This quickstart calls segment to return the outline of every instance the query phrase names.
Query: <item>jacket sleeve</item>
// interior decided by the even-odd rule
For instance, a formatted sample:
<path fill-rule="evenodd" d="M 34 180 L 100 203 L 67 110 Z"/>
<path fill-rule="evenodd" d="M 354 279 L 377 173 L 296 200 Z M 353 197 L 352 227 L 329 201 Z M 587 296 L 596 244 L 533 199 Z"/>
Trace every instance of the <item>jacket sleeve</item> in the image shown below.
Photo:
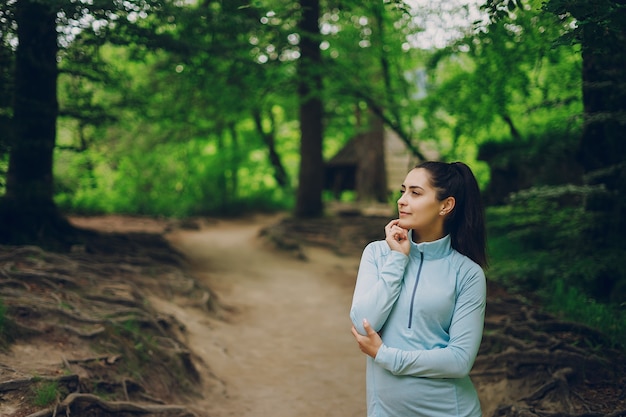
<path fill-rule="evenodd" d="M 358 332 L 362 334 L 366 333 L 361 322 L 366 318 L 375 331 L 380 331 L 400 293 L 405 268 L 408 262 L 408 256 L 396 251 L 392 251 L 387 248 L 387 253 L 379 254 L 380 249 L 377 245 L 381 243 L 373 242 L 366 247 L 362 256 L 357 277 L 350 314 L 351 320 Z"/>
<path fill-rule="evenodd" d="M 419 377 L 442 378 L 460 378 L 469 374 L 477 354 L 482 338 L 486 300 L 486 282 L 482 269 L 477 268 L 459 291 L 449 330 L 449 344 L 441 348 L 429 350 L 402 350 L 389 347 L 383 344 L 376 355 L 375 362 L 396 375 L 406 375 Z"/>

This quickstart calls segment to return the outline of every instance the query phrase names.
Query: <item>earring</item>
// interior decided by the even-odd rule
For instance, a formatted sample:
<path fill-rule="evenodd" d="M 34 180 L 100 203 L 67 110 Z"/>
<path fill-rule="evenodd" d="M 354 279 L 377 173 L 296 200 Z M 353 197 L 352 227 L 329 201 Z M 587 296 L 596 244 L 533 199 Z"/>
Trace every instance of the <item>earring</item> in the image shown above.
<path fill-rule="evenodd" d="M 440 213 L 440 215 L 445 215 L 445 211 L 443 209 Z"/>

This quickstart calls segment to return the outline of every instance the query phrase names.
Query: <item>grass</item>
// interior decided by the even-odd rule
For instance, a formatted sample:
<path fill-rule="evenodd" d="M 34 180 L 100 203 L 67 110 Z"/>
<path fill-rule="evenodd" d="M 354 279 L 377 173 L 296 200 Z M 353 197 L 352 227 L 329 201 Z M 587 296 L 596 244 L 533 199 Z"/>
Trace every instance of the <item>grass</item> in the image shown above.
<path fill-rule="evenodd" d="M 60 394 L 58 383 L 55 381 L 41 381 L 33 386 L 33 398 L 32 402 L 34 406 L 40 407 L 44 407 L 49 405 L 56 401 Z"/>
<path fill-rule="evenodd" d="M 593 282 L 601 265 L 609 262 L 610 251 L 604 250 L 605 257 L 593 252 L 588 258 L 581 255 L 568 258 L 565 244 L 550 248 L 540 247 L 533 247 L 527 243 L 532 240 L 532 236 L 526 235 L 521 238 L 517 236 L 518 231 L 524 229 L 512 223 L 520 220 L 518 215 L 514 221 L 505 212 L 500 214 L 496 211 L 490 211 L 492 226 L 489 231 L 488 248 L 490 259 L 490 268 L 486 271 L 489 279 L 502 285 L 511 292 L 530 295 L 539 300 L 548 312 L 560 318 L 589 326 L 601 332 L 606 338 L 606 343 L 612 348 L 626 349 L 626 304 L 601 302 L 591 296 L 589 291 L 576 284 L 585 284 L 583 277 Z"/>
<path fill-rule="evenodd" d="M 582 323 L 598 330 L 606 336 L 611 347 L 625 349 L 626 345 L 626 306 L 620 305 L 601 303 L 589 297 L 575 287 L 568 287 L 561 281 L 556 281 L 553 289 L 552 296 L 546 299 L 547 303 L 546 306 L 548 310 L 560 316 L 579 323 Z"/>

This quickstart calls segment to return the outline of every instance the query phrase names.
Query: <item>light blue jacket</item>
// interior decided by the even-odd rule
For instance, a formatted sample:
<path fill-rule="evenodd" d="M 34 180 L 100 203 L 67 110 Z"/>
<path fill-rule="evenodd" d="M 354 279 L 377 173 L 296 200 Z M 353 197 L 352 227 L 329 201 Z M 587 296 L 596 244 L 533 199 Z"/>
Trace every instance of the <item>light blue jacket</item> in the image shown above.
<path fill-rule="evenodd" d="M 374 359 L 367 357 L 367 405 L 369 417 L 411 417 L 415 416 L 434 417 L 481 417 L 481 411 L 478 396 L 468 375 L 473 365 L 482 337 L 486 297 L 486 283 L 484 273 L 479 265 L 451 248 L 449 235 L 437 241 L 414 244 L 410 231 L 411 249 L 409 256 L 391 250 L 384 240 L 370 243 L 363 252 L 357 278 L 350 315 L 354 325 L 361 334 L 365 334 L 362 323 L 364 318 L 369 321 L 373 329 L 380 333 L 383 343 Z"/>

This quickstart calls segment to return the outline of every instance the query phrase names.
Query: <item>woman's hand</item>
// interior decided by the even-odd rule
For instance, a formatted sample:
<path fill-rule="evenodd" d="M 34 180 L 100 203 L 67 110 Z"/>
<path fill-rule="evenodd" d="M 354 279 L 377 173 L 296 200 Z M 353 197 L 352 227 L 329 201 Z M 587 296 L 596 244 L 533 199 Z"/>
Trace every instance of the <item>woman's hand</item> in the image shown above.
<path fill-rule="evenodd" d="M 365 318 L 363 321 L 363 326 L 366 332 L 366 335 L 360 335 L 354 326 L 352 326 L 352 333 L 359 345 L 361 351 L 366 354 L 373 358 L 375 358 L 379 349 L 382 344 L 382 340 L 378 333 L 373 330 L 368 321 Z"/>
<path fill-rule="evenodd" d="M 399 226 L 399 218 L 391 221 L 386 225 L 385 230 L 386 240 L 391 250 L 397 251 L 402 253 L 408 256 L 410 252 L 410 242 L 408 239 L 408 230 L 403 228 Z"/>

